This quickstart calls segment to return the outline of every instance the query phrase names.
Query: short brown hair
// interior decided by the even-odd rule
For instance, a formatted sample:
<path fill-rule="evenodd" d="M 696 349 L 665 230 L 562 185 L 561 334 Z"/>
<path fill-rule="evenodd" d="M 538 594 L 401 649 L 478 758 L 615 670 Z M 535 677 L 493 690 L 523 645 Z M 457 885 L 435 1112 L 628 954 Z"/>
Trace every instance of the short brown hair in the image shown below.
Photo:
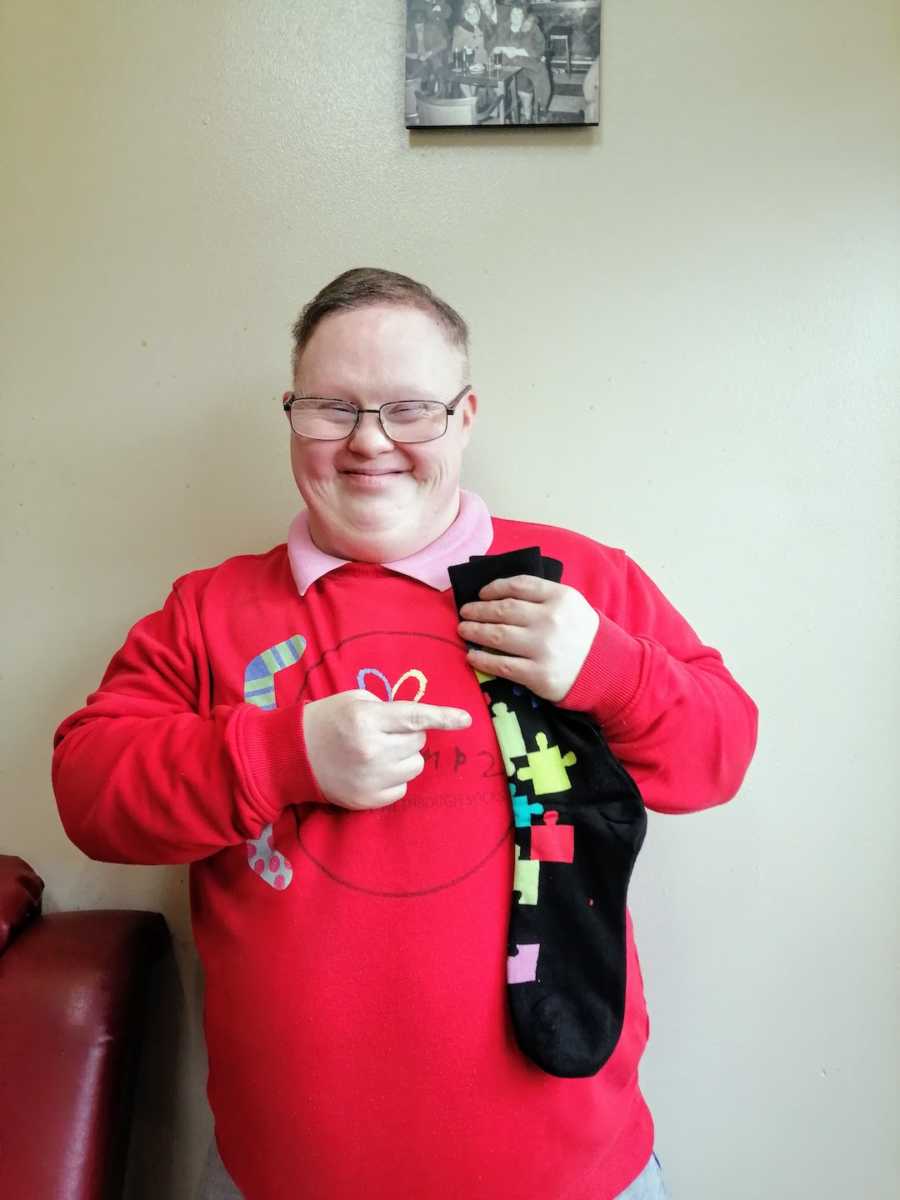
<path fill-rule="evenodd" d="M 382 304 L 419 309 L 432 317 L 441 328 L 450 343 L 468 357 L 468 326 L 457 311 L 437 296 L 425 285 L 404 275 L 378 268 L 354 268 L 343 273 L 322 288 L 314 298 L 305 305 L 292 328 L 294 343 L 292 359 L 295 371 L 303 350 L 320 322 L 331 313 Z"/>

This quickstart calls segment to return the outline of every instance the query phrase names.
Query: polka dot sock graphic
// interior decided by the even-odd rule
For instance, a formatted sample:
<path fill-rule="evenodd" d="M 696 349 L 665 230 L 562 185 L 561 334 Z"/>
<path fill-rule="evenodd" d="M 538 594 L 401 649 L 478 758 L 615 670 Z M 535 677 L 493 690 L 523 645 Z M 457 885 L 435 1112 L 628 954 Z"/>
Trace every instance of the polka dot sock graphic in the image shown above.
<path fill-rule="evenodd" d="M 626 905 L 628 882 L 645 834 L 646 814 L 638 787 L 612 753 L 599 727 L 585 714 L 563 710 L 508 681 L 476 671 L 506 767 L 513 815 L 516 860 L 508 941 L 507 992 L 513 1028 L 522 1051 L 546 1072 L 563 1078 L 595 1075 L 615 1049 L 623 1025 L 626 977 Z M 497 556 L 479 556 L 449 569 L 457 608 L 478 598 L 478 591 L 493 579 L 526 573 L 559 582 L 563 565 L 534 547 Z"/>
<path fill-rule="evenodd" d="M 258 838 L 247 840 L 248 865 L 257 875 L 276 890 L 282 890 L 289 886 L 293 876 L 293 871 L 289 862 L 273 845 L 273 825 L 265 825 Z"/>

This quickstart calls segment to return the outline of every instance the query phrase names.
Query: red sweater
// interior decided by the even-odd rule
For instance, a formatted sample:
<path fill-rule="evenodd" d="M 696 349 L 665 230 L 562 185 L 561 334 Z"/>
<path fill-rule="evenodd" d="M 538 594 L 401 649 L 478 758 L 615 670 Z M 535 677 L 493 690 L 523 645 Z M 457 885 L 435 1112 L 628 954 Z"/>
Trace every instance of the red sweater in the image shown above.
<path fill-rule="evenodd" d="M 504 767 L 478 683 L 466 660 L 452 595 L 381 566 L 355 563 L 331 570 L 299 596 L 284 544 L 179 578 L 162 609 L 135 624 L 86 706 L 65 720 L 56 733 L 52 776 L 62 821 L 71 839 L 95 860 L 149 864 L 189 863 L 193 928 L 206 979 L 205 1026 L 210 1065 L 208 1089 L 222 1159 L 247 1200 L 407 1200 L 507 1200 L 525 1187 L 531 1200 L 612 1200 L 644 1167 L 653 1145 L 652 1119 L 638 1088 L 638 1067 L 649 1025 L 629 918 L 626 1017 L 619 1045 L 597 1076 L 575 1080 L 550 1077 L 521 1055 L 507 1016 L 505 970 L 514 845 Z M 594 644 L 563 706 L 592 713 L 653 810 L 678 814 L 723 803 L 736 793 L 755 747 L 756 705 L 648 578 L 624 553 L 563 529 L 495 518 L 491 554 L 531 545 L 564 562 L 563 582 L 578 588 L 602 616 Z M 467 731 L 429 733 L 426 769 L 394 806 L 358 813 L 329 805 L 315 786 L 302 739 L 302 703 L 361 686 L 386 696 L 386 682 L 398 698 L 467 708 L 475 719 Z"/>

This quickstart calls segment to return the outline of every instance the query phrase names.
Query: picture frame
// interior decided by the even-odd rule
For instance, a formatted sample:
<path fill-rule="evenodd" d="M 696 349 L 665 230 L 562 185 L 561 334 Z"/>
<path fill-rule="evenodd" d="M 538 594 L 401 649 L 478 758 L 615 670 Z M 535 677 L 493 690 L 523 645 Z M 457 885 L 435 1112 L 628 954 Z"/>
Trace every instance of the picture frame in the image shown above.
<path fill-rule="evenodd" d="M 407 129 L 459 127 L 481 128 L 590 126 L 599 124 L 601 0 L 443 0 L 406 0 L 405 119 Z"/>

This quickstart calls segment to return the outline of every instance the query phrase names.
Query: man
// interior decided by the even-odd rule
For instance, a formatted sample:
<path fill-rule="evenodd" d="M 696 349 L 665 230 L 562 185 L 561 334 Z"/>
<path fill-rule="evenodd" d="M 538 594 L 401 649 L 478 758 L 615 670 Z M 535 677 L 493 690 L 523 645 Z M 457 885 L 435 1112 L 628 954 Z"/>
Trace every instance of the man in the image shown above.
<path fill-rule="evenodd" d="M 445 64 L 450 41 L 449 24 L 452 10 L 447 0 L 416 0 L 408 7 L 407 20 L 406 75 L 408 83 L 415 81 L 423 93 L 440 88 L 439 71 Z"/>
<path fill-rule="evenodd" d="M 523 123 L 540 122 L 546 115 L 552 91 L 548 67 L 544 59 L 546 44 L 545 37 L 535 17 L 525 3 L 513 3 L 501 18 L 491 50 L 503 54 L 504 62 L 521 68 L 517 78 L 517 87 L 521 109 L 520 118 Z"/>
<path fill-rule="evenodd" d="M 307 305 L 295 327 L 293 391 L 285 394 L 294 477 L 305 504 L 282 545 L 179 578 L 161 610 L 136 623 L 86 706 L 65 720 L 56 733 L 53 778 L 62 822 L 73 841 L 96 860 L 190 864 L 193 928 L 206 979 L 205 1025 L 210 1067 L 208 1090 L 222 1162 L 213 1153 L 203 1195 L 262 1200 L 389 1198 L 504 1200 L 526 1188 L 532 1200 L 606 1200 L 665 1196 L 653 1145 L 653 1123 L 636 1081 L 647 1029 L 640 970 L 628 918 L 625 1022 L 612 1056 L 595 1075 L 562 1079 L 543 1072 L 521 1052 L 510 1033 L 504 971 L 513 849 L 507 772 L 475 672 L 514 681 L 559 710 L 588 714 L 654 810 L 680 813 L 723 803 L 740 787 L 756 738 L 756 707 L 721 663 L 628 556 L 566 529 L 496 518 L 458 480 L 477 412 L 462 318 L 424 286 L 390 271 L 359 269 L 338 277 Z M 457 613 L 447 569 L 470 558 L 533 546 L 563 563 L 562 583 L 525 575 L 494 581 Z"/>

